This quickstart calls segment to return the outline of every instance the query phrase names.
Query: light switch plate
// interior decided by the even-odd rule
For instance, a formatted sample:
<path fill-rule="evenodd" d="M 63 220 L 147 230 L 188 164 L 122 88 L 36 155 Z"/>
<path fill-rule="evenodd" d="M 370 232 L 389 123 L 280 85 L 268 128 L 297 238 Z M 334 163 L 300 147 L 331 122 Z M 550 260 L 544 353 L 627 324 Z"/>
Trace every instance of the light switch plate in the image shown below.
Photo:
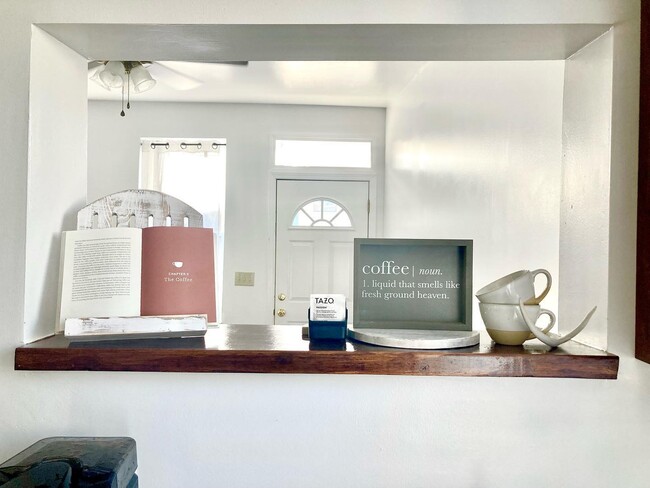
<path fill-rule="evenodd" d="M 254 286 L 255 276 L 255 272 L 235 272 L 235 286 Z"/>

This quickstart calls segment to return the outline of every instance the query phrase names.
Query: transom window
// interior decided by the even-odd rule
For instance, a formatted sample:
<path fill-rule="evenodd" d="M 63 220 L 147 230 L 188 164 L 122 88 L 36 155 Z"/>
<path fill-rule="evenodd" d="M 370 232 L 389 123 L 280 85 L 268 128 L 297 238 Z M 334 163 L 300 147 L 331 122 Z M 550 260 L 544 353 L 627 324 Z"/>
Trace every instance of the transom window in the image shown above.
<path fill-rule="evenodd" d="M 338 228 L 343 229 L 345 228 L 352 229 L 352 223 L 350 215 L 346 209 L 336 202 L 323 198 L 319 198 L 310 201 L 301 206 L 296 212 L 293 217 L 291 227 L 298 228 Z"/>
<path fill-rule="evenodd" d="M 334 167 L 357 168 L 371 168 L 371 141 L 339 141 L 317 140 L 279 140 L 275 140 L 275 166 L 302 167 Z"/>

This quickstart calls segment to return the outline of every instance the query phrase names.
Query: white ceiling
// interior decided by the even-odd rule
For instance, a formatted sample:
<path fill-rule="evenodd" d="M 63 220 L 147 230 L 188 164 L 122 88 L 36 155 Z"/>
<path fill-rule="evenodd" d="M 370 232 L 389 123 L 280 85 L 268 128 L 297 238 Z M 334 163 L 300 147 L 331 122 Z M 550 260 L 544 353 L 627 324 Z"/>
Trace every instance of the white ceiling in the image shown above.
<path fill-rule="evenodd" d="M 421 61 L 253 61 L 246 66 L 207 63 L 170 61 L 152 64 L 148 69 L 157 82 L 154 88 L 144 93 L 131 95 L 133 101 L 167 101 L 304 104 L 385 107 L 403 89 L 425 63 Z M 92 100 L 120 100 L 121 90 L 108 91 L 90 80 L 88 87 L 88 97 Z"/>
<path fill-rule="evenodd" d="M 564 60 L 612 27 L 604 24 L 450 25 L 429 24 L 357 25 L 171 25 L 145 24 L 38 24 L 42 29 L 90 60 L 169 60 L 151 65 L 151 74 L 160 82 L 150 91 L 132 98 L 142 100 L 295 103 L 341 105 L 385 106 L 418 72 L 426 61 L 550 60 Z M 94 99 L 119 99 L 120 92 L 108 92 L 97 86 L 89 86 L 89 98 Z M 249 61 L 248 67 L 212 64 L 217 61 Z M 172 90 L 181 83 L 184 90 Z"/>

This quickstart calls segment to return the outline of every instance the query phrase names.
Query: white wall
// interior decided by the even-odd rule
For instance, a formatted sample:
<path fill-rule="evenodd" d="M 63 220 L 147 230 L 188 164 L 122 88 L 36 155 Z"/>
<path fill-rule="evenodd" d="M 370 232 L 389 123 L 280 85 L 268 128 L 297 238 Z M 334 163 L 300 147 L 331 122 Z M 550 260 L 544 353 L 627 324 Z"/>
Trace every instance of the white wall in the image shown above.
<path fill-rule="evenodd" d="M 387 111 L 387 154 L 385 208 L 385 232 L 388 236 L 474 240 L 474 291 L 502 276 L 520 269 L 545 268 L 558 278 L 561 156 L 563 61 L 529 62 L 429 62 Z M 542 305 L 557 312 L 557 286 L 553 286 Z M 475 305 L 473 325 L 478 329 L 484 326 Z M 538 293 L 546 280 L 540 276 Z"/>
<path fill-rule="evenodd" d="M 650 436 L 650 366 L 633 359 L 634 251 L 636 146 L 638 115 L 638 1 L 540 0 L 435 0 L 379 1 L 370 10 L 355 2 L 336 0 L 311 4 L 286 0 L 276 2 L 224 0 L 217 5 L 209 0 L 143 2 L 62 0 L 44 1 L 5 0 L 1 3 L 0 62 L 11 69 L 0 70 L 0 102 L 5 116 L 0 119 L 0 206 L 6 211 L 0 238 L 0 307 L 4 318 L 0 333 L 0 459 L 5 459 L 42 437 L 53 435 L 131 435 L 137 440 L 142 487 L 193 486 L 391 486 L 520 487 L 577 486 L 642 488 L 647 485 L 647 440 Z M 14 372 L 13 351 L 23 338 L 25 273 L 30 23 L 40 22 L 285 23 L 508 23 L 614 23 L 614 51 L 609 274 L 609 345 L 621 358 L 621 371 L 617 381 L 540 379 L 391 377 L 314 375 L 83 373 Z"/>
<path fill-rule="evenodd" d="M 267 323 L 272 322 L 274 266 L 272 221 L 275 204 L 269 181 L 273 163 L 273 137 L 312 137 L 364 139 L 373 141 L 374 164 L 382 171 L 384 159 L 385 109 L 375 108 L 239 104 L 156 103 L 152 102 L 138 103 L 136 99 L 125 118 L 119 116 L 119 102 L 93 101 L 89 103 L 88 200 L 92 201 L 107 194 L 138 186 L 138 166 L 141 137 L 198 138 L 227 138 L 226 203 L 223 314 L 223 323 Z M 234 276 L 237 271 L 255 272 L 255 287 L 234 286 Z"/>
<path fill-rule="evenodd" d="M 600 308 L 579 338 L 583 342 L 603 349 L 607 348 L 609 226 L 611 146 L 612 71 L 612 33 L 609 32 L 581 50 L 566 61 L 564 84 L 563 128 L 562 195 L 560 241 L 560 333 L 568 332 L 578 324 L 595 304 Z"/>
<path fill-rule="evenodd" d="M 87 70 L 87 60 L 37 27 L 33 26 L 30 87 L 29 125 L 30 135 L 27 216 L 25 306 L 25 326 L 24 337 L 27 342 L 51 335 L 55 318 L 57 294 L 51 291 L 57 289 L 59 273 L 60 234 L 63 227 L 76 228 L 76 210 L 85 205 L 86 159 L 87 111 L 85 74 Z"/>
<path fill-rule="evenodd" d="M 633 41 L 640 38 L 639 26 L 637 22 L 623 22 L 616 24 L 613 33 L 612 108 L 611 135 L 610 200 L 609 222 L 608 321 L 612 326 L 608 327 L 607 336 L 608 348 L 626 357 L 634 357 L 635 315 L 634 299 L 636 280 L 636 230 L 638 155 L 639 88 L 638 63 L 639 56 L 638 45 Z"/>

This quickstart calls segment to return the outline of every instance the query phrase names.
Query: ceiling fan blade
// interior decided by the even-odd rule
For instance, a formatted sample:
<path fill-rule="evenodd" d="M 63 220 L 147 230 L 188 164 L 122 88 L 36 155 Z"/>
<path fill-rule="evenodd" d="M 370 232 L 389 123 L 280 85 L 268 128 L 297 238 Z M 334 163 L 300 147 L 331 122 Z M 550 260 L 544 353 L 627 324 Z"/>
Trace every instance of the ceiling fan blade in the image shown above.
<path fill-rule="evenodd" d="M 249 63 L 249 61 L 200 61 L 207 64 L 222 64 L 238 66 L 246 67 Z"/>
<path fill-rule="evenodd" d="M 105 64 L 103 61 L 95 60 L 90 60 L 92 61 L 88 61 L 88 69 L 89 71 L 97 68 L 104 65 Z"/>
<path fill-rule="evenodd" d="M 176 90 L 184 91 L 193 89 L 203 84 L 201 80 L 182 73 L 177 70 L 170 67 L 161 62 L 154 62 L 147 68 L 154 79 Z"/>

